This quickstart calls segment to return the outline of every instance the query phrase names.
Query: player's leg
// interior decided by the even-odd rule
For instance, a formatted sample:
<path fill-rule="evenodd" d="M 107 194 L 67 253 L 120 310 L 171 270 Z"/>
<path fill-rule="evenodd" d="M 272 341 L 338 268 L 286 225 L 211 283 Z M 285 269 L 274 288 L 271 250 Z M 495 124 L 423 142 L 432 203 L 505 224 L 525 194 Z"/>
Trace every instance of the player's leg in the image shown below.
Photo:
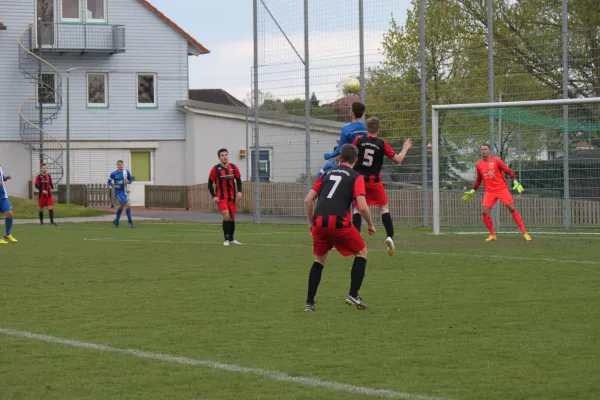
<path fill-rule="evenodd" d="M 358 209 L 356 200 L 354 200 L 353 203 L 353 210 L 352 223 L 355 228 L 360 232 L 362 220 L 362 217 L 359 212 Z"/>
<path fill-rule="evenodd" d="M 44 207 L 40 205 L 39 210 L 39 216 L 40 224 L 43 225 L 44 223 Z"/>
<path fill-rule="evenodd" d="M 126 196 L 125 198 L 124 193 L 116 192 L 115 195 L 116 198 L 119 203 L 116 213 L 116 216 L 114 221 L 113 222 L 114 226 L 115 225 L 118 229 L 121 216 L 126 203 L 127 203 Z"/>
<path fill-rule="evenodd" d="M 495 241 L 496 237 L 493 225 L 493 222 L 490 214 L 490 210 L 494 207 L 495 202 L 497 201 L 497 197 L 493 193 L 485 192 L 484 197 L 482 203 L 482 208 L 481 210 L 483 221 L 489 232 L 489 236 L 485 241 Z"/>
<path fill-rule="evenodd" d="M 53 208 L 54 204 L 53 199 L 51 196 L 47 198 L 47 206 L 50 219 L 50 222 L 52 226 L 56 226 L 55 222 L 54 221 L 54 210 Z"/>
<path fill-rule="evenodd" d="M 230 242 L 230 218 L 231 218 L 229 210 L 229 206 L 227 201 L 221 201 L 218 203 L 218 207 L 223 217 L 222 226 L 224 238 L 223 246 L 229 246 Z"/>
<path fill-rule="evenodd" d="M 235 215 L 237 211 L 236 203 L 234 202 L 229 202 L 228 204 L 229 216 L 230 214 L 229 226 L 230 236 L 229 234 L 231 244 L 239 245 L 243 244 L 234 238 L 236 225 L 235 222 Z"/>
<path fill-rule="evenodd" d="M 44 223 L 44 209 L 46 206 L 46 200 L 43 194 L 40 192 L 38 195 L 39 216 L 40 224 L 43 225 Z"/>
<path fill-rule="evenodd" d="M 395 244 L 393 239 L 394 235 L 394 230 L 392 218 L 387 204 L 387 195 L 386 198 L 386 204 L 380 207 L 381 217 L 382 223 L 386 231 L 386 243 L 388 255 L 393 256 L 395 253 Z"/>
<path fill-rule="evenodd" d="M 135 228 L 135 226 L 132 219 L 131 209 L 131 205 L 129 201 L 127 201 L 125 205 L 126 215 L 128 220 L 128 224 L 131 228 Z"/>
<path fill-rule="evenodd" d="M 322 272 L 326 263 L 328 253 L 333 246 L 329 233 L 327 228 L 313 228 L 312 232 L 314 261 L 311 267 L 309 274 L 307 297 L 304 309 L 306 311 L 315 311 L 315 297 L 321 280 Z"/>
<path fill-rule="evenodd" d="M 355 256 L 351 271 L 351 277 L 350 288 L 345 300 L 348 305 L 354 306 L 360 309 L 365 309 L 369 308 L 364 303 L 358 293 L 361 287 L 365 274 L 367 259 L 367 249 L 364 240 L 357 230 L 352 227 L 351 228 L 337 229 L 332 237 L 333 244 L 340 254 L 346 257 L 353 255 Z"/>
<path fill-rule="evenodd" d="M 4 240 L 8 242 L 15 243 L 18 241 L 13 237 L 11 233 L 11 229 L 13 224 L 13 217 L 14 215 L 11 207 L 7 199 L 5 203 L 8 203 L 9 210 L 4 212 L 5 216 L 5 234 L 3 237 Z"/>
<path fill-rule="evenodd" d="M 530 241 L 531 239 L 530 235 L 527 232 L 524 226 L 521 215 L 516 208 L 514 204 L 514 200 L 512 199 L 512 195 L 507 191 L 500 199 L 508 210 L 510 211 L 512 216 L 520 231 L 526 241 Z"/>

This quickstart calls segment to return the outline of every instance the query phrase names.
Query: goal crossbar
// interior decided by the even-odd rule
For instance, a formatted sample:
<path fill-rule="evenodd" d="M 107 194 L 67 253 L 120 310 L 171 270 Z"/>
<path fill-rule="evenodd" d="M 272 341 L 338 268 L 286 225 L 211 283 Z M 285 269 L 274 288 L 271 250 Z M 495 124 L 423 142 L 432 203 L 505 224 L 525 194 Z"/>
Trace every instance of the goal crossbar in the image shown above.
<path fill-rule="evenodd" d="M 591 97 L 589 98 L 561 99 L 505 102 L 481 103 L 447 104 L 432 105 L 432 164 L 433 218 L 433 235 L 440 235 L 440 182 L 439 159 L 439 112 L 446 110 L 505 108 L 542 106 L 565 106 L 583 104 L 600 104 L 600 97 Z"/>

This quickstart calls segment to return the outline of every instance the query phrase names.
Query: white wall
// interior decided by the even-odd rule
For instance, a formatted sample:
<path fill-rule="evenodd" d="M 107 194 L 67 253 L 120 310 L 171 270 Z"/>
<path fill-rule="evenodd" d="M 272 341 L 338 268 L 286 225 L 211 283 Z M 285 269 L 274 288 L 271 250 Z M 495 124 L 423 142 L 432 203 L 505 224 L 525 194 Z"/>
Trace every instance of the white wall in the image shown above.
<path fill-rule="evenodd" d="M 6 175 L 10 175 L 13 179 L 5 183 L 7 191 L 10 196 L 21 197 L 27 198 L 29 193 L 28 182 L 32 179 L 31 160 L 31 153 L 21 142 L 0 142 L 0 165 Z"/>

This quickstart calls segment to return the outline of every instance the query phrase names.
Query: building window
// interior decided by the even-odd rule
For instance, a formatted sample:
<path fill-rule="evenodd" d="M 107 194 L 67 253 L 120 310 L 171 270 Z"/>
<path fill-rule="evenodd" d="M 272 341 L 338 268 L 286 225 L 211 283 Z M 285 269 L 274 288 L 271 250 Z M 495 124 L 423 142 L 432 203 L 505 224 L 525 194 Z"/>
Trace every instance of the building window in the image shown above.
<path fill-rule="evenodd" d="M 87 22 L 107 22 L 107 0 L 87 0 Z"/>
<path fill-rule="evenodd" d="M 108 107 L 108 75 L 105 73 L 87 73 L 87 101 L 88 107 Z"/>
<path fill-rule="evenodd" d="M 55 73 L 41 73 L 41 78 L 38 83 L 37 95 L 40 103 L 45 104 L 57 104 L 56 92 L 57 82 L 57 77 Z"/>
<path fill-rule="evenodd" d="M 61 21 L 81 21 L 80 2 L 82 0 L 61 0 Z"/>
<path fill-rule="evenodd" d="M 138 73 L 137 76 L 137 107 L 146 107 L 148 108 L 157 107 L 156 90 L 156 74 L 144 73 Z"/>
<path fill-rule="evenodd" d="M 270 182 L 272 174 L 271 167 L 271 153 L 269 149 L 262 150 L 262 148 L 259 152 L 259 170 L 258 175 L 261 182 Z M 256 170 L 254 162 L 255 153 L 252 149 L 250 163 L 251 161 L 252 181 L 256 175 Z"/>
<path fill-rule="evenodd" d="M 152 180 L 151 173 L 151 153 L 148 151 L 139 151 L 133 152 L 132 150 L 131 155 L 131 173 L 134 177 L 135 181 L 140 182 L 149 182 Z"/>

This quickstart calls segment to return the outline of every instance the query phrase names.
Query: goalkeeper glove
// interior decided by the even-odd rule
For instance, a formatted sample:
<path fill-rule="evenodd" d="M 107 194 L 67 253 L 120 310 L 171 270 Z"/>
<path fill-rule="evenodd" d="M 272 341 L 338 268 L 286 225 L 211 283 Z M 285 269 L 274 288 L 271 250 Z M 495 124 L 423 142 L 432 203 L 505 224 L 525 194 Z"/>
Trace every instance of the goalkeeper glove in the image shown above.
<path fill-rule="evenodd" d="M 471 191 L 466 192 L 462 198 L 462 200 L 469 201 L 467 200 L 471 200 L 471 199 L 475 193 L 475 190 L 473 189 L 469 190 Z"/>
<path fill-rule="evenodd" d="M 520 183 L 518 181 L 514 180 L 513 183 L 513 188 L 511 189 L 518 191 L 516 192 L 521 193 L 525 190 L 524 189 Z"/>

